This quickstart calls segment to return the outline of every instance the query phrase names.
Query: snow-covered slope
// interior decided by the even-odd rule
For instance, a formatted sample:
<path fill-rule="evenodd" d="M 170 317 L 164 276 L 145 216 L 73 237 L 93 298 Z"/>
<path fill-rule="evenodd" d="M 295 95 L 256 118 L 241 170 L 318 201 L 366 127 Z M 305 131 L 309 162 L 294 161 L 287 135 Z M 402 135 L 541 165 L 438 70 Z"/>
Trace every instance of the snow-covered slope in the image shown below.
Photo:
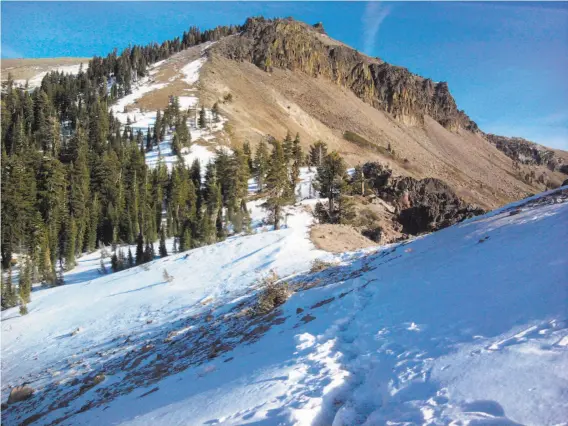
<path fill-rule="evenodd" d="M 171 96 L 176 95 L 181 110 L 188 115 L 187 124 L 191 139 L 194 143 L 188 148 L 182 148 L 181 158 L 187 166 L 197 159 L 205 166 L 215 155 L 215 150 L 221 147 L 226 150 L 231 150 L 219 142 L 218 136 L 222 135 L 227 119 L 220 114 L 214 115 L 211 109 L 203 106 L 200 101 L 196 87 L 200 77 L 200 70 L 207 60 L 205 53 L 214 43 L 206 43 L 197 50 L 199 54 L 198 58 L 188 62 L 182 61 L 185 65 L 181 66 L 176 56 L 152 64 L 149 68 L 149 75 L 140 79 L 134 83 L 131 93 L 117 100 L 110 108 L 113 115 L 125 126 L 128 122 L 131 129 L 135 132 L 141 131 L 145 136 L 149 128 L 153 128 L 157 115 L 157 109 L 140 109 L 139 102 L 146 96 L 164 90 Z M 146 153 L 146 163 L 153 169 L 160 161 L 170 169 L 178 162 L 178 158 L 172 151 L 171 147 L 175 128 L 168 129 L 162 142 L 151 151 Z M 204 107 L 206 126 L 201 128 L 198 121 L 199 110 Z M 174 74 L 171 78 L 160 77 L 160 72 L 168 71 Z M 183 89 L 173 86 L 181 80 L 188 86 Z M 162 113 L 168 104 L 165 100 L 160 107 Z"/>
<path fill-rule="evenodd" d="M 15 308 L 2 313 L 2 401 L 6 400 L 10 387 L 27 382 L 37 391 L 31 399 L 9 406 L 2 414 L 3 424 L 18 424 L 26 419 L 35 424 L 137 424 L 141 425 L 284 424 L 320 425 L 445 424 L 564 424 L 568 410 L 566 388 L 568 381 L 568 259 L 564 245 L 568 237 L 568 189 L 521 202 L 410 242 L 337 256 L 335 265 L 321 272 L 309 273 L 311 259 L 326 256 L 311 245 L 306 232 L 311 219 L 305 208 L 312 199 L 289 210 L 288 229 L 243 236 L 155 261 L 149 265 L 56 288 L 33 292 L 28 315 L 21 318 Z M 264 317 L 251 316 L 248 308 L 256 302 L 258 280 L 272 268 L 296 291 L 284 305 Z M 163 282 L 162 270 L 175 277 L 172 283 Z"/>

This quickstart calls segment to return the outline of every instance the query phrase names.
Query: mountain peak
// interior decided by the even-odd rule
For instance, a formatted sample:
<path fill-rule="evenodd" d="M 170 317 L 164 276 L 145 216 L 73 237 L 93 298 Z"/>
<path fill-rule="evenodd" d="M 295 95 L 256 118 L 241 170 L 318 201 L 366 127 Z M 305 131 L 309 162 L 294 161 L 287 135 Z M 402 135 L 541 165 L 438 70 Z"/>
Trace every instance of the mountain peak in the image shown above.
<path fill-rule="evenodd" d="M 331 38 L 326 34 L 322 23 L 311 25 L 289 18 L 266 19 L 262 17 L 248 18 L 243 27 L 243 32 L 236 36 L 228 38 L 215 49 L 230 59 L 251 62 L 268 73 L 277 68 L 303 72 L 313 77 L 322 77 L 350 90 L 358 97 L 375 108 L 389 113 L 397 120 L 406 124 L 419 125 L 424 124 L 424 116 L 429 115 L 449 130 L 456 131 L 461 128 L 475 132 L 479 128 L 464 112 L 458 109 L 455 101 L 449 90 L 447 83 L 435 83 L 430 79 L 421 77 L 412 73 L 405 68 L 391 65 L 377 58 L 372 58 L 360 53 L 355 49 Z"/>

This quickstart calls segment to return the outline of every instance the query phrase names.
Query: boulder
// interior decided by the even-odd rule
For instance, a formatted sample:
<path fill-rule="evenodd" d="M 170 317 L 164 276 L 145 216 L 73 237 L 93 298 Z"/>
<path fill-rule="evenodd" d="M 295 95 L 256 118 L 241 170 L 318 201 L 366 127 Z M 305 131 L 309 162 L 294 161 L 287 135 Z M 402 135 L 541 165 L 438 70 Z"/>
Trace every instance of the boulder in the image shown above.
<path fill-rule="evenodd" d="M 29 399 L 34 393 L 34 389 L 26 385 L 21 386 L 17 386 L 12 389 L 9 396 L 8 400 L 8 404 L 12 404 Z"/>

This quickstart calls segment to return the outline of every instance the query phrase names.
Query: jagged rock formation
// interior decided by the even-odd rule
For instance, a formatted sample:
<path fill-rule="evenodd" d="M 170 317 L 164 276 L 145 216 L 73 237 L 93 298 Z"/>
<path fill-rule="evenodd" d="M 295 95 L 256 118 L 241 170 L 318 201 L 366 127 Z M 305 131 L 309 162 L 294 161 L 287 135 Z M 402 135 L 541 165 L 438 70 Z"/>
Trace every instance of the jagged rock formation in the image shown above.
<path fill-rule="evenodd" d="M 403 225 L 403 232 L 414 235 L 437 230 L 450 226 L 465 219 L 485 213 L 482 209 L 462 201 L 447 184 L 439 179 L 429 178 L 418 180 L 408 177 L 395 179 L 383 192 L 381 197 L 398 203 L 400 210 L 397 220 Z"/>
<path fill-rule="evenodd" d="M 402 233 L 415 235 L 444 228 L 468 218 L 485 213 L 482 209 L 467 203 L 458 197 L 448 184 L 441 180 L 433 178 L 427 178 L 419 180 L 409 177 L 393 177 L 392 170 L 379 163 L 371 162 L 363 165 L 362 170 L 369 185 L 379 198 L 397 207 L 398 213 L 396 220 L 403 226 Z"/>
<path fill-rule="evenodd" d="M 500 150 L 515 161 L 528 165 L 540 165 L 548 167 L 552 171 L 558 170 L 564 173 L 568 171 L 562 164 L 563 160 L 555 155 L 554 151 L 535 143 L 519 137 L 508 137 L 491 134 L 485 134 L 486 139 L 493 144 Z"/>
<path fill-rule="evenodd" d="M 248 61 L 270 73 L 274 67 L 296 71 L 301 71 L 313 77 L 322 77 L 349 89 L 365 102 L 378 109 L 388 112 L 396 119 L 407 124 L 424 124 L 424 115 L 429 115 L 449 130 L 456 131 L 460 128 L 478 132 L 478 127 L 463 111 L 459 110 L 445 82 L 436 83 L 430 80 L 411 73 L 405 68 L 391 65 L 377 58 L 370 58 L 345 45 L 328 37 L 320 24 L 312 26 L 290 19 L 265 20 L 264 18 L 248 18 L 241 34 L 223 39 L 211 50 L 233 60 Z"/>

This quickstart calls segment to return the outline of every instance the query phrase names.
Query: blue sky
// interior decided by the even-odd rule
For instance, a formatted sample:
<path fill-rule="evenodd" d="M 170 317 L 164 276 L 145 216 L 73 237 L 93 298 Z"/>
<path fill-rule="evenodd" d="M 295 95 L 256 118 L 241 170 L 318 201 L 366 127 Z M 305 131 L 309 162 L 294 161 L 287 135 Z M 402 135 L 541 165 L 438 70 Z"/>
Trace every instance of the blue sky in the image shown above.
<path fill-rule="evenodd" d="M 424 3 L 387 2 L 375 3 L 351 2 L 265 2 L 187 3 L 151 2 L 141 3 L 31 2 L 27 3 L 3 1 L 1 5 L 2 17 L 2 57 L 43 57 L 104 55 L 115 47 L 123 48 L 130 43 L 138 44 L 164 40 L 181 34 L 191 25 L 208 28 L 221 24 L 242 23 L 247 16 L 262 14 L 266 17 L 290 16 L 311 23 L 322 21 L 329 35 L 367 53 L 437 81 L 447 81 L 459 107 L 464 110 L 486 131 L 511 136 L 520 136 L 554 147 L 568 149 L 568 13 L 568 3 L 476 3 L 456 2 Z"/>

